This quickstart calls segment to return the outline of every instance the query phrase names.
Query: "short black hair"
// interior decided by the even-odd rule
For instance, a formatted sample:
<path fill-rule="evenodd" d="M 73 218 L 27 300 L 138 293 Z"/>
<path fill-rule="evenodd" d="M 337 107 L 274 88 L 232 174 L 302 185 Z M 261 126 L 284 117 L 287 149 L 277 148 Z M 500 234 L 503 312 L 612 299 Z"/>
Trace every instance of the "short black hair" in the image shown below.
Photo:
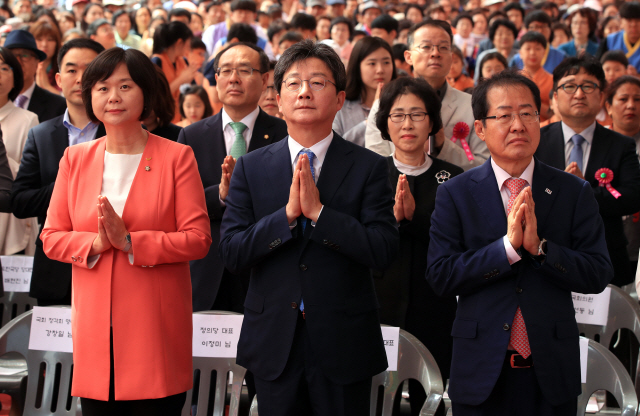
<path fill-rule="evenodd" d="M 473 28 L 474 24 L 475 24 L 471 15 L 467 13 L 461 13 L 454 19 L 451 25 L 451 26 L 456 27 L 459 21 L 463 19 L 466 19 L 470 21 Z"/>
<path fill-rule="evenodd" d="M 331 22 L 330 28 L 330 32 L 331 32 L 334 26 L 338 24 L 346 24 L 348 28 L 350 38 L 354 29 L 353 25 L 350 19 L 349 19 L 345 17 L 341 16 L 334 18 Z"/>
<path fill-rule="evenodd" d="M 86 35 L 89 37 L 96 34 L 100 26 L 107 25 L 111 26 L 109 22 L 105 19 L 104 18 L 100 18 L 91 23 L 86 30 Z"/>
<path fill-rule="evenodd" d="M 281 20 L 276 20 L 270 24 L 268 29 L 267 30 L 267 36 L 269 41 L 273 43 L 273 37 L 277 34 L 284 30 L 289 30 L 290 26 L 289 24 Z"/>
<path fill-rule="evenodd" d="M 0 47 L 0 59 L 12 69 L 13 75 L 13 87 L 10 91 L 8 95 L 9 100 L 14 101 L 22 90 L 24 85 L 23 72 L 20 63 L 11 50 L 5 47 Z"/>
<path fill-rule="evenodd" d="M 401 43 L 397 43 L 392 46 L 393 59 L 396 60 L 400 60 L 403 62 L 405 62 L 404 52 L 409 50 L 408 46 L 405 44 Z"/>
<path fill-rule="evenodd" d="M 636 1 L 631 2 L 627 2 L 623 3 L 619 10 L 619 14 L 621 18 L 628 19 L 640 19 L 640 3 Z"/>
<path fill-rule="evenodd" d="M 227 36 L 227 41 L 231 41 L 232 39 L 236 38 L 238 42 L 244 42 L 253 44 L 257 44 L 258 38 L 255 31 L 249 24 L 241 23 L 233 23 L 229 29 Z"/>
<path fill-rule="evenodd" d="M 640 88 L 640 79 L 634 76 L 627 75 L 623 75 L 615 80 L 611 84 L 607 89 L 607 97 L 606 99 L 609 104 L 612 104 L 612 101 L 619 88 L 626 84 L 632 84 Z"/>
<path fill-rule="evenodd" d="M 88 117 L 94 122 L 98 121 L 93 111 L 91 95 L 93 86 L 97 83 L 108 79 L 120 64 L 125 64 L 134 83 L 142 89 L 144 100 L 144 108 L 138 120 L 143 120 L 148 117 L 150 113 L 153 109 L 152 105 L 156 100 L 156 96 L 158 89 L 158 78 L 155 66 L 144 53 L 134 49 L 125 49 L 114 47 L 103 52 L 88 65 L 82 77 L 82 97 Z"/>
<path fill-rule="evenodd" d="M 536 22 L 546 24 L 551 28 L 552 21 L 551 17 L 545 12 L 541 10 L 536 10 L 529 13 L 526 17 L 524 21 L 524 25 L 527 30 L 531 23 Z"/>
<path fill-rule="evenodd" d="M 57 60 L 59 69 L 62 69 L 62 62 L 65 55 L 72 49 L 89 49 L 94 51 L 98 54 L 102 53 L 105 49 L 101 44 L 93 40 L 85 38 L 76 38 L 78 39 L 73 39 L 63 44 L 58 53 Z"/>
<path fill-rule="evenodd" d="M 274 71 L 274 83 L 277 93 L 280 94 L 285 73 L 297 62 L 304 61 L 310 58 L 316 58 L 324 62 L 333 75 L 335 85 L 337 92 L 344 91 L 346 87 L 346 74 L 344 65 L 334 49 L 327 45 L 322 43 L 317 43 L 311 40 L 304 40 L 293 45 L 284 52 L 278 61 Z"/>
<path fill-rule="evenodd" d="M 295 31 L 291 30 L 293 31 L 289 31 L 280 37 L 279 41 L 279 45 L 283 43 L 283 42 L 290 41 L 296 43 L 300 42 L 305 39 L 304 38 L 299 32 Z"/>
<path fill-rule="evenodd" d="M 224 53 L 233 48 L 240 46 L 244 46 L 251 49 L 255 51 L 259 54 L 260 69 L 260 73 L 264 73 L 268 72 L 269 64 L 269 59 L 263 49 L 259 47 L 255 44 L 244 42 L 235 42 L 226 45 L 214 58 L 213 67 L 216 72 L 219 67 L 220 60 Z"/>
<path fill-rule="evenodd" d="M 432 27 L 439 28 L 443 30 L 450 36 L 450 41 L 453 45 L 453 35 L 450 24 L 448 22 L 439 20 L 432 20 L 434 19 L 424 21 L 413 26 L 408 33 L 407 44 L 410 50 L 413 46 L 415 32 L 424 27 Z"/>
<path fill-rule="evenodd" d="M 524 19 L 525 15 L 525 11 L 523 7 L 518 3 L 508 3 L 507 5 L 502 8 L 502 10 L 505 14 L 509 11 L 514 10 L 516 10 L 521 13 L 522 18 Z"/>
<path fill-rule="evenodd" d="M 201 39 L 197 37 L 193 37 L 190 42 L 190 46 L 191 50 L 200 49 L 206 50 L 206 46 L 202 40 Z"/>
<path fill-rule="evenodd" d="M 353 42 L 353 39 L 357 36 L 365 36 L 365 37 L 369 36 L 365 31 L 359 30 L 354 30 L 351 32 L 350 41 L 351 42 Z"/>
<path fill-rule="evenodd" d="M 492 88 L 507 88 L 520 86 L 528 88 L 531 92 L 538 112 L 540 112 L 541 104 L 540 91 L 536 84 L 529 78 L 519 73 L 516 69 L 512 68 L 501 72 L 479 83 L 475 88 L 472 95 L 472 107 L 475 120 L 481 120 L 485 125 L 485 119 L 489 111 L 488 94 Z"/>
<path fill-rule="evenodd" d="M 586 73 L 586 74 L 594 76 L 598 81 L 600 90 L 606 90 L 606 82 L 604 70 L 602 68 L 602 64 L 592 56 L 586 55 L 582 57 L 567 57 L 553 70 L 553 89 L 557 90 L 559 81 L 566 76 L 575 75 L 579 73 L 582 68 Z"/>
<path fill-rule="evenodd" d="M 487 19 L 488 24 L 492 20 L 498 17 L 505 19 L 508 19 L 508 15 L 504 12 L 501 10 L 497 10 L 495 11 L 490 13 Z"/>
<path fill-rule="evenodd" d="M 112 19 L 112 25 L 116 26 L 116 22 L 119 17 L 123 15 L 125 15 L 128 17 L 131 24 L 132 29 L 134 25 L 134 22 L 130 15 L 127 11 L 120 9 L 122 10 L 118 10 L 113 14 Z"/>
<path fill-rule="evenodd" d="M 497 31 L 500 27 L 504 27 L 508 29 L 513 33 L 514 37 L 514 42 L 516 38 L 517 40 L 518 31 L 514 24 L 510 20 L 506 19 L 499 19 L 494 21 L 491 25 L 489 29 L 489 39 L 493 42 L 495 35 Z"/>
<path fill-rule="evenodd" d="M 627 58 L 625 53 L 620 50 L 612 50 L 607 52 L 601 57 L 600 62 L 603 66 L 607 61 L 613 61 L 618 62 L 626 68 L 629 64 L 628 58 Z"/>
<path fill-rule="evenodd" d="M 257 6 L 254 0 L 233 0 L 231 3 L 230 8 L 231 12 L 233 12 L 237 10 L 246 10 L 255 13 L 257 12 Z"/>
<path fill-rule="evenodd" d="M 304 13 L 297 13 L 290 19 L 290 25 L 292 29 L 315 30 L 316 28 L 316 20 L 314 16 Z"/>
<path fill-rule="evenodd" d="M 496 59 L 502 63 L 505 69 L 509 68 L 508 63 L 505 57 L 501 53 L 497 52 L 489 52 L 483 56 L 482 60 L 478 63 L 477 70 L 479 74 L 478 80 L 482 80 L 484 79 L 482 75 L 482 70 L 484 66 L 488 61 Z"/>
<path fill-rule="evenodd" d="M 213 114 L 213 110 L 209 98 L 208 94 L 202 86 L 194 85 L 186 88 L 184 92 L 180 95 L 179 106 L 179 111 L 182 117 L 186 118 L 183 108 L 184 101 L 187 95 L 196 95 L 203 101 L 205 109 L 202 119 L 209 117 Z"/>
<path fill-rule="evenodd" d="M 524 34 L 520 39 L 520 49 L 526 43 L 530 42 L 532 43 L 536 43 L 540 44 L 543 48 L 547 48 L 547 42 L 545 37 L 541 33 L 533 31 L 529 31 Z"/>
<path fill-rule="evenodd" d="M 424 9 L 420 5 L 413 3 L 409 3 L 405 8 L 404 13 L 405 17 L 406 17 L 410 9 L 414 9 L 418 10 L 423 17 L 424 19 Z"/>
<path fill-rule="evenodd" d="M 385 30 L 388 33 L 390 33 L 395 30 L 397 35 L 398 31 L 398 20 L 387 14 L 382 14 L 374 19 L 371 24 L 371 29 L 377 28 Z"/>
<path fill-rule="evenodd" d="M 191 12 L 185 9 L 181 8 L 174 8 L 169 11 L 169 15 L 168 16 L 170 22 L 171 18 L 175 16 L 178 17 L 186 17 L 188 20 L 188 22 L 191 22 Z"/>
<path fill-rule="evenodd" d="M 413 24 L 410 20 L 406 19 L 403 19 L 399 20 L 398 32 L 400 32 L 404 30 L 409 29 L 413 26 Z"/>
<path fill-rule="evenodd" d="M 382 91 L 379 103 L 379 108 L 375 118 L 376 125 L 380 131 L 383 139 L 391 141 L 388 129 L 389 116 L 392 108 L 397 99 L 403 95 L 413 94 L 422 100 L 424 104 L 430 120 L 433 124 L 430 134 L 434 134 L 442 128 L 442 122 L 440 114 L 441 108 L 441 102 L 435 90 L 427 82 L 420 78 L 400 77 L 388 83 Z"/>
<path fill-rule="evenodd" d="M 153 54 L 159 54 L 176 43 L 180 40 L 186 41 L 191 39 L 193 35 L 192 31 L 187 25 L 180 21 L 172 21 L 174 22 L 160 24 L 156 28 L 153 37 Z"/>

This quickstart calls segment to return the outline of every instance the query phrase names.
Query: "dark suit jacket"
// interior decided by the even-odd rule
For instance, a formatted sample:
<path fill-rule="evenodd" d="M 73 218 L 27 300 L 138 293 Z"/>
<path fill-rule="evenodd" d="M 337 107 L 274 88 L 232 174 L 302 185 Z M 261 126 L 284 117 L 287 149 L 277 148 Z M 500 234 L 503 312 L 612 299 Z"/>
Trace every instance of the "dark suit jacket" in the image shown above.
<path fill-rule="evenodd" d="M 612 283 L 619 286 L 633 282 L 635 270 L 629 270 L 630 264 L 626 247 L 628 242 L 625 236 L 621 217 L 625 215 L 632 215 L 640 210 L 640 168 L 636 153 L 636 146 L 633 139 L 596 124 L 593 141 L 586 172 L 582 173 L 593 189 L 604 224 L 606 241 L 609 253 L 615 272 Z M 535 155 L 543 162 L 560 170 L 565 170 L 564 137 L 562 131 L 561 123 L 557 122 L 541 129 L 541 141 Z M 605 167 L 611 169 L 614 175 L 611 185 L 623 195 L 617 199 L 604 187 L 600 187 L 595 177 L 596 170 Z"/>
<path fill-rule="evenodd" d="M 29 131 L 19 171 L 12 187 L 12 206 L 13 214 L 19 218 L 37 217 L 42 231 L 58 171 L 59 163 L 69 145 L 68 131 L 63 122 L 63 115 L 37 125 Z M 30 297 L 45 299 L 59 299 L 64 297 L 70 289 L 71 275 L 71 264 L 51 260 L 43 253 L 42 242 L 38 237 L 36 245 L 30 292 Z M 95 137 L 99 138 L 105 135 L 104 127 L 101 123 Z"/>
<path fill-rule="evenodd" d="M 224 209 L 219 200 L 219 186 L 222 172 L 221 165 L 227 155 L 222 126 L 222 112 L 195 123 L 183 129 L 178 138 L 178 142 L 192 147 L 197 161 L 198 167 L 205 191 L 205 195 L 211 226 L 212 244 L 206 258 L 190 262 L 193 297 L 193 312 L 210 309 L 216 298 L 224 270 L 223 264 L 218 253 L 218 247 L 220 235 L 220 223 Z M 260 109 L 253 131 L 249 146 L 249 152 L 281 140 L 288 134 L 286 124 L 283 120 L 270 116 Z"/>
<path fill-rule="evenodd" d="M 579 353 L 579 335 L 570 291 L 585 293 L 599 293 L 606 287 L 613 275 L 603 234 L 602 220 L 598 214 L 598 207 L 589 184 L 572 175 L 556 170 L 536 160 L 533 177 L 533 195 L 539 237 L 547 239 L 547 258 L 541 265 L 523 251 L 522 259 L 510 266 L 502 240 L 507 231 L 507 218 L 490 160 L 481 166 L 449 180 L 438 188 L 435 209 L 431 222 L 427 278 L 436 292 L 441 295 L 460 295 L 452 333 L 454 344 L 449 393 L 452 400 L 464 404 L 477 405 L 485 401 L 493 389 L 501 371 L 510 337 L 509 329 L 519 305 L 525 321 L 534 363 L 533 367 L 543 394 L 552 405 L 561 404 L 581 393 Z"/>
<path fill-rule="evenodd" d="M 273 380 L 282 373 L 289 356 L 299 312 L 299 302 L 303 297 L 306 314 L 306 328 L 324 375 L 336 383 L 345 384 L 363 380 L 385 370 L 387 363 L 382 340 L 377 310 L 378 306 L 370 268 L 383 269 L 390 265 L 398 249 L 399 237 L 392 210 L 393 204 L 386 160 L 375 153 L 346 141 L 335 134 L 325 158 L 317 185 L 323 209 L 314 228 L 308 224 L 303 235 L 300 223 L 291 231 L 285 214 L 292 178 L 291 159 L 287 139 L 241 157 L 234 170 L 221 229 L 220 253 L 226 266 L 234 273 L 251 267 L 251 278 L 245 302 L 245 313 L 238 349 L 237 361 L 262 379 Z"/>
<path fill-rule="evenodd" d="M 63 115 L 67 107 L 65 98 L 59 95 L 57 95 L 43 89 L 36 85 L 29 103 L 27 110 L 36 114 L 40 123 L 42 123 L 58 116 Z"/>

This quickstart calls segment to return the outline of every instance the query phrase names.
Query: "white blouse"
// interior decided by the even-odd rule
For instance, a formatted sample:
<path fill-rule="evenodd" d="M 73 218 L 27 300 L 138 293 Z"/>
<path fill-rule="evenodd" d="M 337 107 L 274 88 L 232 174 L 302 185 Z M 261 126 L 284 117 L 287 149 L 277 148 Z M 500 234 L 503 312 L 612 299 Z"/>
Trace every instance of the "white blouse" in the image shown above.
<path fill-rule="evenodd" d="M 108 199 L 117 214 L 121 217 L 133 181 L 143 153 L 133 155 L 125 154 L 111 154 L 105 150 L 103 177 L 101 192 L 100 194 Z"/>

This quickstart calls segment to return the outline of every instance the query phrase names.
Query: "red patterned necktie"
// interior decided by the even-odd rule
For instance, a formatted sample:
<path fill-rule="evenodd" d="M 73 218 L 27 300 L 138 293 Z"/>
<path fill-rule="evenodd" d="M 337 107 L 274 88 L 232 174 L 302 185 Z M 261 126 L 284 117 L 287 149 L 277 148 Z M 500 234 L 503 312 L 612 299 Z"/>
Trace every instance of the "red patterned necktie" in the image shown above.
<path fill-rule="evenodd" d="M 526 359 L 531 355 L 531 351 L 529 343 L 525 324 L 520 307 L 518 307 L 512 324 L 509 347 L 514 349 Z M 504 184 L 510 191 L 510 195 L 507 206 L 507 215 L 509 214 L 518 195 L 528 184 L 526 180 L 510 178 L 505 181 Z"/>

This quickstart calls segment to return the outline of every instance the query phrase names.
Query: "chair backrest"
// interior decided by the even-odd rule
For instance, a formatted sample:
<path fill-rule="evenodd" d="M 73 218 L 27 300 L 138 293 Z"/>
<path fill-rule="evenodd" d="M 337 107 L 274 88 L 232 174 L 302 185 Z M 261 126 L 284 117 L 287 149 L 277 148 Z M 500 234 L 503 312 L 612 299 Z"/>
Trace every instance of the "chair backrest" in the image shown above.
<path fill-rule="evenodd" d="M 32 309 L 37 303 L 36 299 L 29 297 L 28 292 L 5 292 L 4 296 L 0 300 L 2 307 L 0 310 L 1 315 L 1 326 L 4 326 L 16 317 Z"/>
<path fill-rule="evenodd" d="M 32 310 L 23 313 L 0 328 L 0 356 L 10 352 L 16 352 L 20 354 L 26 359 L 28 354 L 28 349 L 30 334 L 32 315 Z"/>
<path fill-rule="evenodd" d="M 592 340 L 589 340 L 588 352 L 587 375 L 587 382 L 582 384 L 582 393 L 578 398 L 578 410 L 577 415 L 581 416 L 585 414 L 588 401 L 592 394 L 598 390 L 605 390 L 609 392 L 614 396 L 620 407 L 621 411 L 621 416 L 635 416 L 638 409 L 638 399 L 631 379 L 627 371 L 613 353 L 609 351 L 607 347 Z"/>
<path fill-rule="evenodd" d="M 609 306 L 609 311 L 607 324 L 603 326 L 584 324 L 578 324 L 579 332 L 589 339 L 596 340 L 602 344 L 607 348 L 609 348 L 613 335 L 620 329 L 625 328 L 633 332 L 636 338 L 640 341 L 640 304 L 627 293 L 623 290 L 613 285 L 608 285 L 611 289 L 611 294 Z M 636 374 L 634 383 L 636 390 L 636 394 L 640 397 L 640 359 L 636 364 Z"/>
<path fill-rule="evenodd" d="M 201 416 L 207 414 L 207 410 L 210 406 L 210 401 L 213 400 L 213 416 L 225 416 L 225 402 L 227 390 L 227 385 L 230 371 L 233 375 L 230 404 L 228 416 L 237 416 L 242 388 L 242 384 L 246 373 L 246 369 L 236 364 L 235 358 L 227 358 L 193 357 L 193 363 L 194 375 L 199 373 L 199 377 L 194 383 L 194 387 L 198 386 L 198 393 L 196 406 L 196 412 L 192 416 Z M 191 415 L 191 410 L 193 393 L 193 389 L 188 391 L 185 405 L 182 411 L 182 416 L 187 416 Z M 240 315 L 236 313 L 223 311 L 204 311 L 197 314 L 218 315 Z M 215 389 L 213 393 L 213 397 L 210 397 L 211 385 L 213 379 L 212 374 L 215 370 Z"/>

